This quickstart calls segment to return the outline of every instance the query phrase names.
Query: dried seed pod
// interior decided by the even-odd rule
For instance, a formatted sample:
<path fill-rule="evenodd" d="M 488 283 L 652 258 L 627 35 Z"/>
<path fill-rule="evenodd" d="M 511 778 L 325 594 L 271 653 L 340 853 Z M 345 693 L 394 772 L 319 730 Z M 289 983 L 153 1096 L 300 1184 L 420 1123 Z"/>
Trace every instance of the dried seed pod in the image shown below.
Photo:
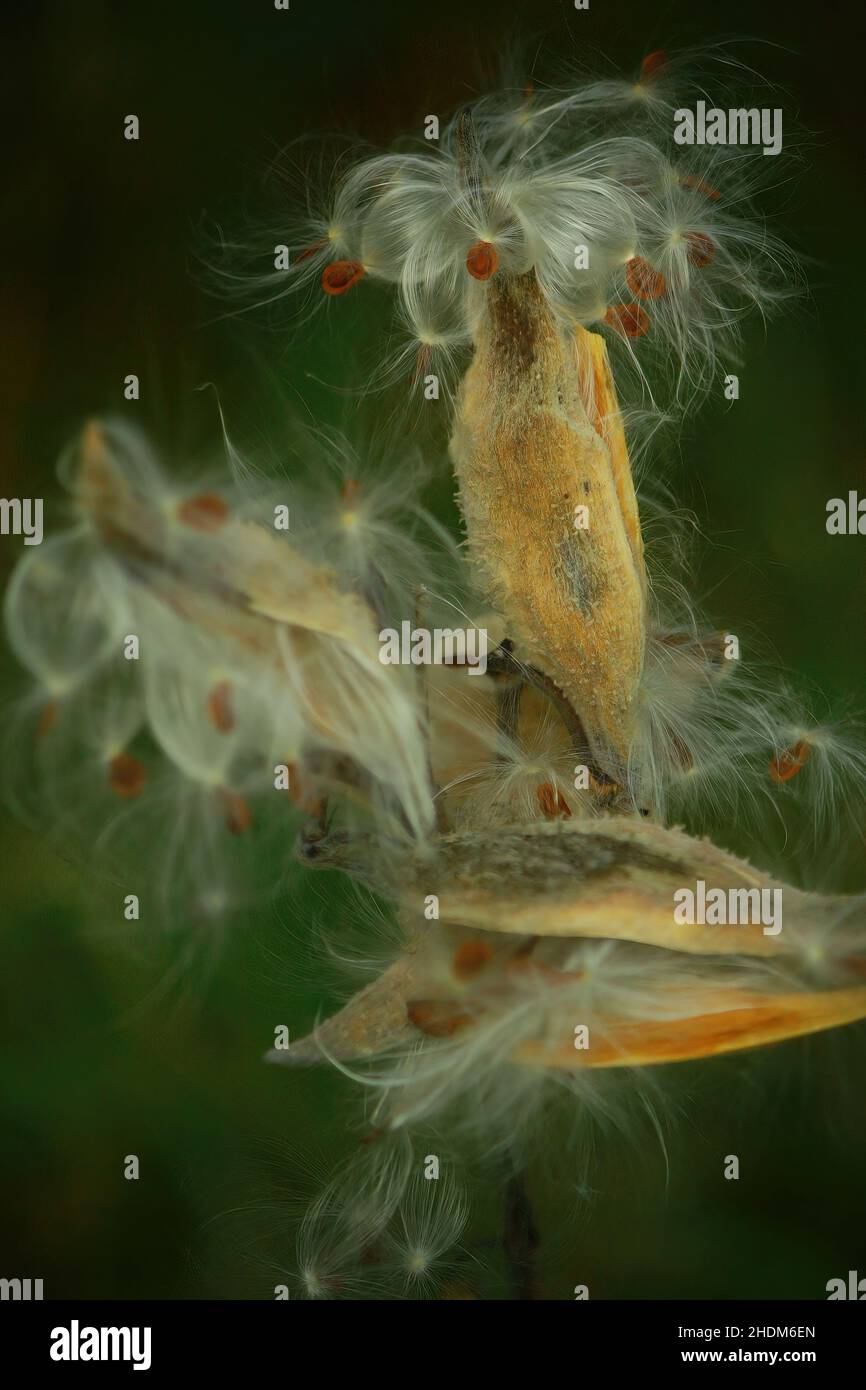
<path fill-rule="evenodd" d="M 486 1029 L 502 1038 L 502 1060 L 541 1070 L 631 1067 L 697 1059 L 762 1046 L 853 1022 L 866 1016 L 866 986 L 818 990 L 773 989 L 771 975 L 723 969 L 713 960 L 699 972 L 685 971 L 672 952 L 645 950 L 635 960 L 633 947 L 609 942 L 601 971 L 573 969 L 550 967 L 532 953 L 557 946 L 547 938 L 535 938 L 497 956 L 483 980 L 445 982 L 435 967 L 436 946 L 400 960 L 333 1017 L 287 1050 L 267 1053 L 268 1060 L 295 1065 L 412 1056 L 425 1038 L 473 1049 L 480 1038 L 479 1058 L 485 1054 L 483 1036 Z M 575 1017 L 587 1024 L 587 1047 L 575 1046 Z"/>
<path fill-rule="evenodd" d="M 90 424 L 82 439 L 76 497 L 80 512 L 128 584 L 131 604 L 148 605 L 160 629 L 172 624 L 173 642 L 153 643 L 142 664 L 156 699 L 173 674 L 184 691 L 202 681 L 201 722 L 206 732 L 216 731 L 224 743 L 247 741 L 244 751 L 266 758 L 289 743 L 303 748 L 306 758 L 327 755 L 331 762 L 322 777 L 371 794 L 379 806 L 388 800 L 414 835 L 423 834 L 433 821 L 426 748 L 415 684 L 401 669 L 388 668 L 379 661 L 378 620 L 360 596 L 342 590 L 330 568 L 314 564 L 269 528 L 233 515 L 227 505 L 219 529 L 175 525 L 172 515 L 135 475 L 129 476 L 111 450 L 111 433 Z M 241 674 L 248 689 L 269 691 L 264 710 L 240 729 L 245 702 L 222 676 L 214 687 L 196 652 L 212 653 L 221 671 Z M 179 723 L 172 709 L 164 721 L 168 733 Z"/>
<path fill-rule="evenodd" d="M 218 540 L 205 531 L 201 538 L 186 533 L 172 546 L 166 527 L 165 517 L 147 496 L 137 490 L 113 458 L 101 428 L 91 423 L 84 431 L 81 444 L 81 466 L 77 481 L 77 500 L 82 511 L 96 527 L 106 548 L 131 575 L 183 615 L 195 618 L 218 636 L 227 635 L 249 647 L 273 651 L 272 621 L 346 640 L 357 640 L 358 633 L 373 629 L 373 617 L 361 599 L 339 591 L 329 570 L 312 565 L 262 526 L 225 515 Z"/>
<path fill-rule="evenodd" d="M 866 987 L 805 993 L 759 995 L 745 992 L 728 997 L 719 992 L 719 1010 L 663 1021 L 618 1022 L 613 1019 L 588 1049 L 576 1050 L 571 1029 L 563 1027 L 564 1041 L 556 1048 L 544 1042 L 524 1042 L 513 1056 L 515 1061 L 548 1069 L 632 1067 L 698 1059 L 763 1046 L 854 1022 L 866 1017 Z"/>
<path fill-rule="evenodd" d="M 399 960 L 372 983 L 357 993 L 344 1008 L 320 1025 L 307 1037 L 291 1043 L 287 1050 L 273 1049 L 266 1054 L 266 1060 L 291 1065 L 307 1065 L 324 1061 L 329 1055 L 338 1060 L 359 1059 L 375 1055 L 411 1035 L 412 1029 L 407 1010 L 408 1003 L 413 991 L 413 977 L 411 956 Z"/>
<path fill-rule="evenodd" d="M 597 762 L 615 781 L 623 778 L 632 734 L 636 694 L 643 664 L 645 636 L 645 576 L 639 520 L 629 462 L 602 340 L 582 329 L 567 337 L 531 275 L 492 278 L 476 336 L 476 352 L 462 385 L 452 446 L 471 555 L 522 656 L 548 674 L 569 700 L 583 724 Z"/>
<path fill-rule="evenodd" d="M 559 820 L 444 835 L 401 863 L 392 889 L 406 912 L 419 917 L 425 898 L 432 893 L 438 900 L 439 921 L 492 932 L 550 937 L 584 937 L 631 941 L 693 954 L 777 956 L 801 947 L 803 925 L 830 922 L 861 900 L 804 893 L 779 881 L 705 840 L 643 820 L 612 816 L 590 821 Z M 787 933 L 766 934 L 756 912 L 741 926 L 679 922 L 675 916 L 676 893 L 699 883 L 726 893 L 782 892 Z M 756 901 L 743 897 L 743 908 Z"/>

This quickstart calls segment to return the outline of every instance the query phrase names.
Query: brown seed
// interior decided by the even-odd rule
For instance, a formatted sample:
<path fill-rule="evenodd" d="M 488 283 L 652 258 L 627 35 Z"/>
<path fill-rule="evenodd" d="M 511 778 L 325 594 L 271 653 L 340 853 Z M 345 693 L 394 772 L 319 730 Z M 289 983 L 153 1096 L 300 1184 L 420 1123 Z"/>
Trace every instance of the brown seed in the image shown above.
<path fill-rule="evenodd" d="M 220 793 L 220 797 L 225 817 L 226 828 L 233 834 L 240 835 L 250 828 L 252 824 L 252 814 L 248 803 L 244 797 L 229 789 L 223 788 Z"/>
<path fill-rule="evenodd" d="M 453 972 L 458 979 L 465 980 L 473 977 L 488 964 L 493 954 L 490 945 L 481 941 L 469 941 L 463 943 L 456 951 L 453 960 Z"/>
<path fill-rule="evenodd" d="M 143 789 L 146 778 L 145 767 L 139 759 L 128 753 L 120 753 L 111 759 L 108 766 L 108 780 L 112 791 L 121 799 L 130 799 L 139 795 Z"/>
<path fill-rule="evenodd" d="M 712 201 L 717 201 L 721 196 L 719 191 L 695 175 L 685 175 L 680 177 L 680 182 L 681 186 L 687 187 L 703 194 Z"/>
<path fill-rule="evenodd" d="M 799 774 L 809 757 L 811 751 L 809 743 L 801 739 L 796 744 L 777 755 L 770 763 L 769 772 L 771 779 L 778 784 L 786 783 Z"/>
<path fill-rule="evenodd" d="M 289 796 L 293 806 L 305 812 L 308 816 L 315 817 L 319 816 L 324 808 L 324 798 L 317 792 L 315 782 L 301 769 L 294 762 L 287 762 Z"/>
<path fill-rule="evenodd" d="M 428 1000 L 415 1000 L 407 1002 L 406 1011 L 410 1022 L 424 1034 L 432 1037 L 447 1038 L 452 1036 L 461 1029 L 472 1024 L 473 1020 L 468 1014 L 454 1009 L 453 1005 L 446 1001 Z"/>
<path fill-rule="evenodd" d="M 228 516 L 228 505 L 222 497 L 215 493 L 206 493 L 187 499 L 178 506 L 177 515 L 182 524 L 203 532 L 214 532 L 220 529 Z"/>
<path fill-rule="evenodd" d="M 497 251 L 491 243 L 484 241 L 479 241 L 469 251 L 466 258 L 466 268 L 470 275 L 477 280 L 485 281 L 491 278 L 497 271 L 499 264 L 499 259 Z"/>
<path fill-rule="evenodd" d="M 360 1143 L 366 1145 L 370 1145 L 378 1142 L 388 1131 L 382 1127 L 373 1127 L 368 1133 L 361 1137 Z"/>
<path fill-rule="evenodd" d="M 716 247 L 710 237 L 703 233 L 690 233 L 685 238 L 689 245 L 687 256 L 689 264 L 697 268 L 702 268 L 710 264 L 716 254 Z"/>
<path fill-rule="evenodd" d="M 613 329 L 628 338 L 638 338 L 646 334 L 650 327 L 650 319 L 644 309 L 637 303 L 623 303 L 610 306 L 606 311 L 604 321 Z"/>
<path fill-rule="evenodd" d="M 644 82 L 661 72 L 667 63 L 667 52 L 663 50 L 655 50 L 644 57 L 640 71 L 640 81 Z"/>
<path fill-rule="evenodd" d="M 628 286 L 632 293 L 639 299 L 646 302 L 658 299 L 666 292 L 666 282 L 664 276 L 642 257 L 633 257 L 627 263 L 625 273 Z"/>
<path fill-rule="evenodd" d="M 365 268 L 360 262 L 344 260 L 335 262 L 326 267 L 322 274 L 321 285 L 325 293 L 332 296 L 339 296 L 349 291 L 364 276 Z"/>
<path fill-rule="evenodd" d="M 235 719 L 231 699 L 231 684 L 223 680 L 213 687 L 207 699 L 207 711 L 210 721 L 218 731 L 225 733 L 231 732 L 235 726 Z"/>
<path fill-rule="evenodd" d="M 572 813 L 562 794 L 550 782 L 545 782 L 537 788 L 537 799 L 543 815 L 550 820 L 560 817 L 570 819 Z"/>
<path fill-rule="evenodd" d="M 670 739 L 673 751 L 680 765 L 684 770 L 689 771 L 694 767 L 694 757 L 690 748 L 676 731 L 670 729 Z"/>
<path fill-rule="evenodd" d="M 360 497 L 362 490 L 362 486 L 359 480 L 352 478 L 345 479 L 340 488 L 340 500 L 348 507 L 354 507 L 357 503 Z"/>
<path fill-rule="evenodd" d="M 55 698 L 46 703 L 40 713 L 37 725 L 36 732 L 37 737 L 42 738 L 55 726 L 57 720 L 59 709 L 59 703 Z"/>
<path fill-rule="evenodd" d="M 306 248 L 296 256 L 295 264 L 300 264 L 310 259 L 323 249 L 327 243 L 327 239 L 323 239 Z"/>

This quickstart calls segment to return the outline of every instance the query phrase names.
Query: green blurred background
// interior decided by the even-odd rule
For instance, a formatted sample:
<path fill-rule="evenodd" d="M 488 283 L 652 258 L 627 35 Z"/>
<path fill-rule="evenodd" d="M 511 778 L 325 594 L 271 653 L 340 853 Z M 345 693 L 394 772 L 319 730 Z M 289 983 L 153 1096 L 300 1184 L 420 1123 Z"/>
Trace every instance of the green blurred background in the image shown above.
<path fill-rule="evenodd" d="M 83 1 L 3 6 L 2 367 L 0 450 L 3 495 L 46 497 L 46 530 L 62 521 L 55 457 L 89 412 L 130 411 L 175 450 L 217 428 L 213 396 L 193 389 L 213 381 L 231 422 L 280 438 L 279 394 L 327 422 L 342 423 L 353 405 L 316 382 L 348 380 L 353 350 L 315 327 L 293 348 L 265 325 L 222 319 L 197 285 L 194 246 L 203 214 L 231 227 L 257 195 L 259 173 L 281 145 L 306 132 L 337 129 L 382 143 L 494 82 L 502 49 L 514 39 L 632 70 L 647 50 L 748 34 L 742 53 L 785 90 L 784 114 L 808 131 L 808 148 L 786 191 L 781 231 L 809 258 L 810 299 L 766 332 L 752 324 L 738 404 L 710 403 L 673 448 L 670 478 L 713 542 L 703 551 L 698 586 L 715 618 L 740 634 L 763 633 L 778 660 L 823 688 L 832 702 L 865 706 L 864 539 L 826 536 L 825 502 L 866 484 L 863 431 L 863 311 L 862 46 L 852 36 L 860 11 L 740 0 L 718 7 L 608 0 L 576 15 L 572 4 L 441 0 L 422 5 L 296 1 L 282 14 L 267 0 Z M 333 929 L 354 916 L 351 898 L 323 877 L 242 919 L 219 952 L 198 954 L 184 989 L 161 985 L 181 957 L 181 941 L 122 920 L 115 888 L 8 818 L 2 823 L 3 913 L 0 940 L 0 1276 L 43 1277 L 47 1297 L 268 1297 L 286 1218 L 332 1160 L 358 1141 L 348 1084 L 329 1074 L 282 1074 L 260 1064 L 276 1022 L 298 1034 L 336 997 L 336 977 L 303 946 L 311 917 Z M 827 1279 L 866 1266 L 862 1033 L 853 1030 L 760 1059 L 680 1072 L 674 1082 L 684 1115 L 671 1134 L 669 1174 L 656 1147 L 601 1146 L 591 1207 L 576 1205 L 565 1173 L 535 1183 L 550 1258 L 544 1275 L 547 1296 L 568 1298 L 575 1282 L 588 1282 L 592 1297 L 822 1297 Z M 143 402 L 123 405 L 122 378 L 140 372 Z M 722 1181 L 722 1155 L 740 1154 L 741 1181 Z M 140 115 L 142 140 L 121 139 L 122 117 Z M 140 1155 L 142 1179 L 123 1181 L 123 1156 Z M 451 486 L 443 474 L 433 499 L 449 515 Z M 21 544 L 2 538 L 3 579 Z M 550 1135 L 551 1172 L 561 1149 Z M 300 957 L 301 985 L 288 983 Z"/>

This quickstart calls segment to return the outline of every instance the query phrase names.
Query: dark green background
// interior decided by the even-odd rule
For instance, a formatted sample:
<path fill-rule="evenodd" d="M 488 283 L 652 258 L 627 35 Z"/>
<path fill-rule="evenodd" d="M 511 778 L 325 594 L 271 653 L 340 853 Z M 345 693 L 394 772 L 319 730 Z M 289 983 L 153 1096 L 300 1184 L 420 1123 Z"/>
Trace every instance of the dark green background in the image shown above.
<path fill-rule="evenodd" d="M 330 422 L 344 421 L 347 405 L 303 374 L 345 381 L 353 353 L 319 328 L 289 349 L 273 328 L 220 320 L 196 283 L 195 233 L 204 212 L 230 225 L 257 196 L 258 173 L 279 147 L 304 132 L 338 128 L 382 143 L 494 82 L 501 50 L 515 36 L 587 59 L 589 47 L 629 69 L 650 49 L 733 34 L 769 41 L 743 52 L 785 91 L 784 112 L 810 133 L 779 227 L 809 259 L 810 299 L 767 332 L 752 325 L 739 404 L 710 403 L 671 450 L 669 475 L 708 533 L 697 583 L 714 617 L 739 633 L 761 632 L 778 658 L 840 700 L 864 705 L 864 540 L 825 535 L 825 501 L 865 485 L 863 428 L 863 77 L 859 9 L 804 4 L 648 5 L 642 0 L 597 0 L 579 16 L 570 3 L 512 4 L 439 0 L 413 5 L 293 0 L 287 15 L 264 0 L 110 3 L 3 6 L 2 367 L 0 450 L 4 496 L 45 495 L 47 530 L 59 516 L 55 455 L 89 412 L 122 409 L 122 376 L 139 371 L 144 389 L 138 417 L 173 449 L 216 429 L 214 407 L 192 388 L 215 381 L 230 419 L 279 438 L 279 388 Z M 115 890 L 8 819 L 2 827 L 3 917 L 0 932 L 0 1275 L 44 1277 L 47 1296 L 266 1296 L 275 1279 L 260 1253 L 313 1182 L 308 1175 L 356 1142 L 348 1085 L 328 1074 L 277 1074 L 259 1063 L 277 1021 L 300 1031 L 335 994 L 336 980 L 299 949 L 311 913 L 338 931 L 352 904 L 324 879 L 241 921 L 221 954 L 198 959 L 187 987 L 151 997 L 180 948 L 121 920 Z M 567 1297 L 574 1282 L 589 1282 L 592 1297 L 821 1297 L 827 1279 L 866 1265 L 862 1042 L 856 1028 L 761 1060 L 681 1072 L 674 1082 L 685 1109 L 671 1140 L 669 1180 L 657 1148 L 602 1147 L 593 1204 L 568 1225 L 573 1199 L 550 1136 L 551 1178 L 535 1182 L 551 1257 L 545 1275 L 548 1296 Z M 140 114 L 143 138 L 133 146 L 120 138 L 123 115 Z M 722 1154 L 741 1155 L 741 1182 L 722 1181 Z M 123 1182 L 122 1158 L 139 1154 L 143 1179 Z M 4 572 L 20 548 L 12 537 L 0 543 Z M 305 970 L 300 987 L 288 984 L 299 953 Z M 434 495 L 449 514 L 447 474 Z"/>

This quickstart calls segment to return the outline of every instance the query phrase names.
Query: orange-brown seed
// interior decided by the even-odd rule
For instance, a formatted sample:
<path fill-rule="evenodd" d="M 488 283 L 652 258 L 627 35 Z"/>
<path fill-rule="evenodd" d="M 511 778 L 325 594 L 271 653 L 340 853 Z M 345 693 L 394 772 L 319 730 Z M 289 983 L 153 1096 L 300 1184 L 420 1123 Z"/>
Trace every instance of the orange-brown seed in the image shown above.
<path fill-rule="evenodd" d="M 333 262 L 325 268 L 322 275 L 321 283 L 323 291 L 332 296 L 339 296 L 349 291 L 364 276 L 365 268 L 362 263 L 356 261 L 345 260 Z"/>
<path fill-rule="evenodd" d="M 799 774 L 809 757 L 811 752 L 810 745 L 804 740 L 800 740 L 789 749 L 784 750 L 771 761 L 769 771 L 771 779 L 778 784 L 786 783 Z"/>
<path fill-rule="evenodd" d="M 59 709 L 59 703 L 55 698 L 46 703 L 40 713 L 37 724 L 36 733 L 37 737 L 42 738 L 55 726 L 57 720 Z"/>
<path fill-rule="evenodd" d="M 702 268 L 710 264 L 716 253 L 715 244 L 710 237 L 703 233 L 690 233 L 685 238 L 688 243 L 687 257 L 689 264 L 697 268 Z"/>
<path fill-rule="evenodd" d="M 644 309 L 637 303 L 623 303 L 610 306 L 606 311 L 604 318 L 607 325 L 624 336 L 633 339 L 641 337 L 647 333 L 650 327 L 650 318 Z"/>
<path fill-rule="evenodd" d="M 485 281 L 491 278 L 497 271 L 499 264 L 499 257 L 495 247 L 490 242 L 480 241 L 470 248 L 466 258 L 466 267 L 469 274 L 474 278 L 480 281 Z"/>
<path fill-rule="evenodd" d="M 300 264 L 310 259 L 323 249 L 327 243 L 327 239 L 323 239 L 306 248 L 296 256 L 295 264 Z"/>
<path fill-rule="evenodd" d="M 721 196 L 719 191 L 707 183 L 696 175 L 685 175 L 680 178 L 680 185 L 702 193 L 708 198 L 713 201 L 717 201 Z"/>
<path fill-rule="evenodd" d="M 355 506 L 360 498 L 362 487 L 360 481 L 354 478 L 347 478 L 342 484 L 340 488 L 340 499 L 347 506 Z"/>
<path fill-rule="evenodd" d="M 214 686 L 207 699 L 207 711 L 210 721 L 218 731 L 225 733 L 231 732 L 235 727 L 235 718 L 231 699 L 232 687 L 228 681 L 221 681 Z"/>
<path fill-rule="evenodd" d="M 454 955 L 453 962 L 453 973 L 460 980 L 470 979 L 481 971 L 489 962 L 493 953 L 489 944 L 481 941 L 467 941 L 460 945 Z"/>
<path fill-rule="evenodd" d="M 664 276 L 642 257 L 633 257 L 627 263 L 625 273 L 627 283 L 630 290 L 637 298 L 646 302 L 658 299 L 665 293 L 666 283 Z"/>
<path fill-rule="evenodd" d="M 227 503 L 218 493 L 205 493 L 187 499 L 178 506 L 177 515 L 181 523 L 201 532 L 214 532 L 220 529 L 227 519 L 229 511 Z"/>
<path fill-rule="evenodd" d="M 560 817 L 567 819 L 571 818 L 571 811 L 566 801 L 558 789 L 546 781 L 537 788 L 537 800 L 542 813 L 546 819 L 553 819 Z"/>
<path fill-rule="evenodd" d="M 648 80 L 659 73 L 667 65 L 667 52 L 663 50 L 655 50 L 644 57 L 640 71 L 640 81 L 643 82 Z"/>
<path fill-rule="evenodd" d="M 447 1001 L 427 1000 L 415 1000 L 407 1003 L 407 1016 L 412 1024 L 426 1035 L 441 1038 L 451 1037 L 462 1028 L 470 1025 L 473 1021 L 469 1014 L 455 1010 Z"/>
<path fill-rule="evenodd" d="M 232 834 L 240 835 L 250 828 L 252 824 L 252 814 L 249 804 L 243 796 L 229 789 L 223 788 L 220 797 L 224 813 L 226 827 Z"/>
<path fill-rule="evenodd" d="M 111 790 L 121 799 L 130 799 L 139 795 L 144 787 L 146 778 L 145 767 L 139 759 L 128 753 L 120 753 L 111 759 L 108 766 L 108 779 Z"/>

